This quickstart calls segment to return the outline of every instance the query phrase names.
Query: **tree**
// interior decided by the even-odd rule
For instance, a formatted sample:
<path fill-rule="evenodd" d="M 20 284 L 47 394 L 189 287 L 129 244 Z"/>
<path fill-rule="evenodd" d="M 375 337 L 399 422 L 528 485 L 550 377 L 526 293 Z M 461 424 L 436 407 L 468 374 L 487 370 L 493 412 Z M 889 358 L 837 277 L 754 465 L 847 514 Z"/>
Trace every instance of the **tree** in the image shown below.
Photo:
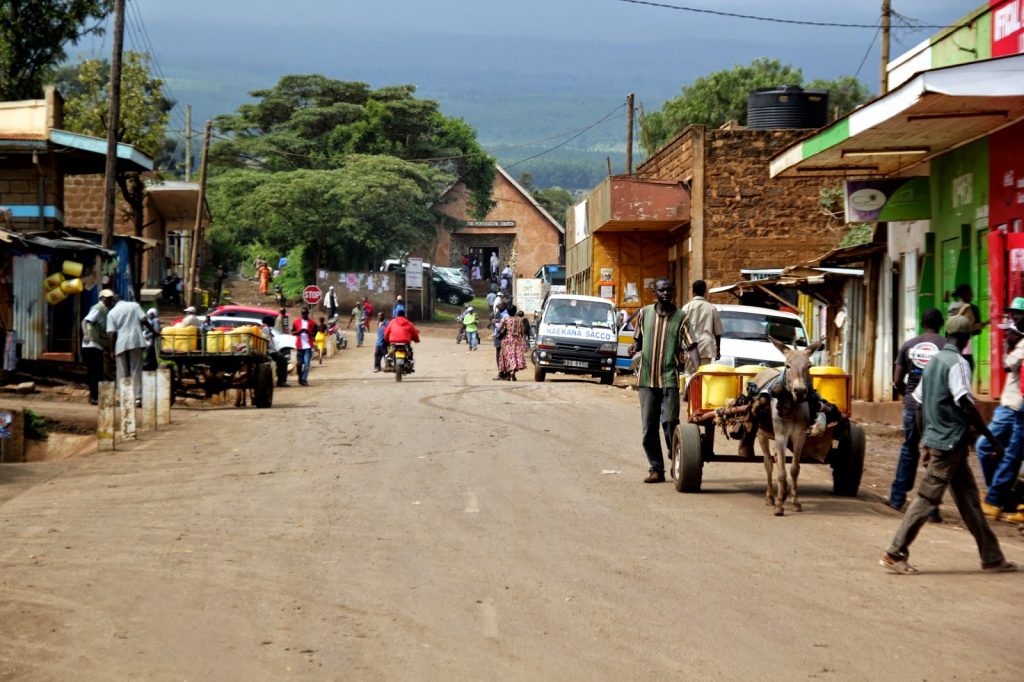
<path fill-rule="evenodd" d="M 363 267 L 392 253 L 421 246 L 433 239 L 440 218 L 429 210 L 446 187 L 461 179 L 471 191 L 473 213 L 483 217 L 492 205 L 490 195 L 495 175 L 494 162 L 477 143 L 474 130 L 462 120 L 443 116 L 436 101 L 416 99 L 414 86 L 404 85 L 372 89 L 365 83 L 333 80 L 316 74 L 283 76 L 273 88 L 251 92 L 257 100 L 215 120 L 222 137 L 210 150 L 211 198 L 217 208 L 219 233 L 214 244 L 231 252 L 235 244 L 261 241 L 284 251 L 297 244 L 305 245 L 305 267 Z M 323 196 L 333 197 L 329 206 L 321 206 Z M 219 253 L 220 258 L 230 260 L 235 253 Z"/>
<path fill-rule="evenodd" d="M 542 189 L 537 189 L 534 183 L 532 174 L 524 171 L 520 175 L 518 181 L 521 186 L 528 191 L 531 195 L 559 224 L 564 226 L 564 221 L 567 209 L 574 203 L 573 195 L 568 191 L 560 187 L 555 186 Z"/>
<path fill-rule="evenodd" d="M 111 12 L 112 0 L 9 0 L 0 4 L 0 100 L 36 99 L 42 95 L 42 86 L 52 69 L 65 58 L 65 47 L 87 35 L 103 31 L 102 20 Z"/>
<path fill-rule="evenodd" d="M 689 125 L 697 124 L 716 128 L 731 120 L 745 126 L 747 119 L 747 101 L 749 93 L 754 89 L 788 85 L 803 85 L 802 71 L 775 59 L 759 58 L 747 65 L 736 65 L 697 79 L 691 84 L 682 87 L 680 95 L 664 104 L 662 110 L 641 117 L 641 145 L 649 156 Z M 869 98 L 867 87 L 854 77 L 844 76 L 831 81 L 818 80 L 806 86 L 834 90 L 836 94 L 830 105 L 832 118 L 843 115 Z"/>

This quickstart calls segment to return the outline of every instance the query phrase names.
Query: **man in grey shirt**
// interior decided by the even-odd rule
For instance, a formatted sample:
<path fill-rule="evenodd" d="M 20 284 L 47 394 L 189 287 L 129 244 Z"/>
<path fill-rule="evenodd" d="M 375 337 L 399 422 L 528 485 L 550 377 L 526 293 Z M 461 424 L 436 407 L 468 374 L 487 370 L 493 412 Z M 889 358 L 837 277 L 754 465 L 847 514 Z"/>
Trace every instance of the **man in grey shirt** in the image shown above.
<path fill-rule="evenodd" d="M 693 298 L 687 303 L 682 308 L 690 326 L 690 330 L 697 344 L 697 352 L 700 358 L 700 365 L 709 364 L 720 357 L 720 345 L 723 328 L 718 309 L 704 298 L 707 290 L 706 282 L 702 280 L 696 280 L 692 285 Z M 696 372 L 697 367 L 689 367 L 692 363 L 688 358 L 686 370 L 687 375 Z"/>
<path fill-rule="evenodd" d="M 131 376 L 133 384 L 136 407 L 141 406 L 142 394 L 141 374 L 142 370 L 142 353 L 147 344 L 142 329 L 147 329 L 155 336 L 159 336 L 159 332 L 154 329 L 140 305 L 135 302 L 122 300 L 117 302 L 107 314 L 107 333 L 111 335 L 116 361 L 116 375 L 119 386 L 122 379 Z"/>

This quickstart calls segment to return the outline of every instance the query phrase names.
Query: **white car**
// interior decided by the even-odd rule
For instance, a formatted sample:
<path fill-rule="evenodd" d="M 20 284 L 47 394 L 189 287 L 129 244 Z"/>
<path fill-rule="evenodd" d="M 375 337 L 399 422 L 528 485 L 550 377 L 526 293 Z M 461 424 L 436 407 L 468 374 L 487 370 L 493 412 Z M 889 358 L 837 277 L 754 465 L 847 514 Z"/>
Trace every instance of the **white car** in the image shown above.
<path fill-rule="evenodd" d="M 789 345 L 806 348 L 810 343 L 801 318 L 795 314 L 772 309 L 738 305 L 716 305 L 723 325 L 720 354 L 723 360 L 734 363 L 736 367 L 747 365 L 781 366 L 785 363 L 784 355 L 768 340 L 769 336 Z"/>

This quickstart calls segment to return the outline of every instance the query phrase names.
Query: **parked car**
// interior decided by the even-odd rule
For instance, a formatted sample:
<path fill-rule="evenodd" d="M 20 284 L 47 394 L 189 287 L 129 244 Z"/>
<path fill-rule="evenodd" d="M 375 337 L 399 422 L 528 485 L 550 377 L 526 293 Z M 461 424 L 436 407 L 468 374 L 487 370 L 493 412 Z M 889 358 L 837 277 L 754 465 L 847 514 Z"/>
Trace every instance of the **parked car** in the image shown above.
<path fill-rule="evenodd" d="M 772 309 L 737 305 L 717 305 L 723 326 L 721 345 L 721 357 L 735 366 L 751 365 L 780 366 L 785 365 L 785 358 L 769 340 L 768 335 L 791 346 L 808 347 L 809 341 L 802 320 L 795 314 Z"/>
<path fill-rule="evenodd" d="M 468 284 L 464 284 L 459 280 L 445 273 L 442 269 L 434 268 L 431 274 L 435 292 L 435 298 L 446 302 L 452 305 L 461 305 L 470 301 L 475 297 L 473 290 Z"/>

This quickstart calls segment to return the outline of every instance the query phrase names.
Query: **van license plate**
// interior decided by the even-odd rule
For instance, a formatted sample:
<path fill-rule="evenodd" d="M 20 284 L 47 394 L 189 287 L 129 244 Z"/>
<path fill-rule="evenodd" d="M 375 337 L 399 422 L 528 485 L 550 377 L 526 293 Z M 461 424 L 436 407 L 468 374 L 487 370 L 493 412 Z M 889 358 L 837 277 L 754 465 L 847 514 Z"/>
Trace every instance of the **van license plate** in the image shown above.
<path fill-rule="evenodd" d="M 588 368 L 588 363 L 584 361 L 564 360 L 564 365 L 568 367 L 583 368 Z"/>

